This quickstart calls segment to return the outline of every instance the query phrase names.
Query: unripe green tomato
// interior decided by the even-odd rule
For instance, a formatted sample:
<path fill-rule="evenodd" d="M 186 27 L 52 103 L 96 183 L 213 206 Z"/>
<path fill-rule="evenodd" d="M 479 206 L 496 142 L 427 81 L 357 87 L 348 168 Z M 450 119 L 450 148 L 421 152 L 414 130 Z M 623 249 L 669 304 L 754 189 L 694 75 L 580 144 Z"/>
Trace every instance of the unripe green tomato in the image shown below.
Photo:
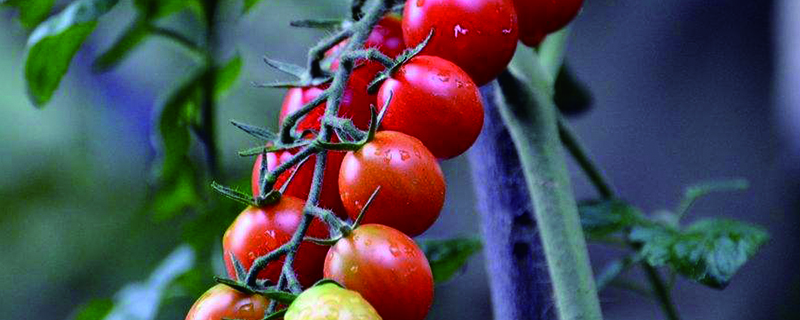
<path fill-rule="evenodd" d="M 381 320 L 381 318 L 373 307 L 358 293 L 354 291 L 344 289 L 333 283 L 326 283 L 308 289 L 298 296 L 288 309 L 284 317 L 285 320 Z"/>

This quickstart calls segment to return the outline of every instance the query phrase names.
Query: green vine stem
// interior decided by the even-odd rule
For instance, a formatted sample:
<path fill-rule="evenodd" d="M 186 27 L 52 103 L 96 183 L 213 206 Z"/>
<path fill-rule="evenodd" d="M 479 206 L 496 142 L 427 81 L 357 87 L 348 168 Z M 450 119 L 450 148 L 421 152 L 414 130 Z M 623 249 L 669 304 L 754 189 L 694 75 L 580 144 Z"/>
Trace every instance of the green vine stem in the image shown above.
<path fill-rule="evenodd" d="M 561 144 L 557 128 L 557 110 L 547 93 L 536 89 L 507 70 L 499 76 L 498 107 L 519 154 L 529 192 L 534 205 L 535 213 L 553 287 L 556 309 L 561 320 L 603 319 L 589 259 L 587 247 L 578 215 L 577 206 L 570 184 L 565 159 L 561 153 Z M 526 71 L 538 79 L 546 79 L 545 72 L 538 63 L 539 68 L 530 68 Z M 515 60 L 534 60 L 531 54 L 525 55 L 523 51 L 519 51 Z"/>

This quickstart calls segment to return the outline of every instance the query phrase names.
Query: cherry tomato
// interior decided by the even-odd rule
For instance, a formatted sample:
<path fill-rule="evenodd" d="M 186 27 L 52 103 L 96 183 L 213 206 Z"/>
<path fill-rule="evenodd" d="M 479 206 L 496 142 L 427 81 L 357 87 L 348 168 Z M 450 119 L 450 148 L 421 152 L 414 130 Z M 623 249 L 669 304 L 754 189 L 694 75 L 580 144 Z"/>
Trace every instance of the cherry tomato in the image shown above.
<path fill-rule="evenodd" d="M 398 15 L 390 14 L 381 19 L 371 33 L 364 45 L 365 48 L 375 48 L 390 58 L 394 58 L 403 52 L 406 48 L 403 38 L 401 19 Z M 326 57 L 332 57 L 330 68 L 331 72 L 337 70 L 339 65 L 338 56 L 339 52 L 348 44 L 346 39 L 326 52 Z M 368 76 L 373 78 L 380 71 L 384 70 L 384 66 L 380 63 L 375 61 L 366 61 L 362 68 L 366 69 L 365 72 Z"/>
<path fill-rule="evenodd" d="M 356 152 L 348 152 L 343 161 L 339 176 L 339 186 L 343 203 L 349 216 L 355 219 L 378 186 L 381 190 L 365 214 L 364 223 L 379 223 L 395 228 L 411 236 L 417 236 L 429 228 L 437 219 L 444 203 L 446 186 L 443 174 L 434 156 L 418 139 L 402 133 L 391 131 L 379 131 L 372 141 Z"/>
<path fill-rule="evenodd" d="M 345 209 L 342 204 L 339 192 L 338 180 L 339 170 L 345 154 L 341 152 L 329 151 L 328 154 L 325 173 L 320 197 L 318 205 L 323 208 L 329 209 L 341 217 L 346 217 Z M 296 166 L 280 175 L 279 176 L 274 186 L 275 189 L 280 189 L 292 175 L 294 171 L 299 170 L 286 188 L 284 195 L 306 200 L 308 197 L 313 180 L 313 174 L 315 169 L 316 155 L 313 155 L 304 163 L 299 168 Z M 286 150 L 267 154 L 267 168 L 271 171 L 290 159 L 298 150 Z M 260 174 L 263 157 L 263 155 L 259 155 L 256 159 L 253 168 L 251 180 L 252 191 L 254 196 L 260 195 Z"/>
<path fill-rule="evenodd" d="M 254 294 L 248 294 L 241 292 L 222 284 L 217 284 L 202 295 L 194 304 L 187 315 L 186 320 L 216 320 L 229 319 L 252 320 L 259 320 L 264 317 L 269 301 L 262 296 Z"/>
<path fill-rule="evenodd" d="M 370 113 L 370 105 L 375 103 L 376 99 L 375 95 L 368 94 L 367 89 L 369 83 L 373 80 L 371 76 L 367 75 L 365 71 L 353 72 L 341 100 L 338 116 L 351 119 L 357 127 L 363 130 L 369 129 Z M 282 124 L 285 118 L 290 114 L 300 109 L 320 95 L 330 84 L 324 84 L 318 87 L 311 87 L 295 88 L 289 89 L 284 99 L 279 117 L 279 124 Z M 323 117 L 327 103 L 323 103 L 313 109 L 297 124 L 296 128 L 299 133 L 308 130 L 319 131 L 321 118 Z"/>
<path fill-rule="evenodd" d="M 519 32 L 520 40 L 526 45 L 533 47 L 538 45 L 545 38 L 547 34 L 554 32 L 564 27 L 576 17 L 583 5 L 583 0 L 514 0 L 514 4 L 516 8 L 518 16 Z"/>
<path fill-rule="evenodd" d="M 228 275 L 232 278 L 236 278 L 236 272 L 231 257 L 232 253 L 247 271 L 257 258 L 274 250 L 289 241 L 299 225 L 303 215 L 304 201 L 293 197 L 283 196 L 279 201 L 271 205 L 263 207 L 248 207 L 240 214 L 224 234 L 223 241 L 224 259 Z M 303 286 L 310 286 L 320 279 L 322 274 L 321 266 L 325 257 L 326 248 L 309 242 L 303 242 L 300 246 L 293 265 L 299 280 Z M 271 263 L 258 274 L 258 279 L 266 279 L 277 283 L 283 264 L 284 257 Z M 326 225 L 318 219 L 314 219 L 309 228 L 307 235 L 313 237 L 324 238 L 328 237 L 328 231 Z"/>
<path fill-rule="evenodd" d="M 480 134 L 483 125 L 484 117 L 482 100 L 477 86 L 465 72 L 453 63 L 438 57 L 430 56 L 417 56 L 398 69 L 381 87 L 378 93 L 378 106 L 382 108 L 391 95 L 390 104 L 381 125 L 381 129 L 403 132 L 417 138 L 438 158 L 448 159 L 460 155 L 470 148 Z"/>
<path fill-rule="evenodd" d="M 381 318 L 372 306 L 357 292 L 342 288 L 335 284 L 331 283 L 325 283 L 316 286 L 305 291 L 297 297 L 288 309 L 284 319 L 290 320 L 380 320 Z"/>
<path fill-rule="evenodd" d="M 345 288 L 359 292 L 378 312 L 384 320 L 423 320 L 427 314 L 433 301 L 433 278 L 429 264 L 424 254 L 412 239 L 399 231 L 383 225 L 364 225 L 355 229 L 351 234 L 337 242 L 329 251 L 325 261 L 324 277 L 340 282 Z"/>
<path fill-rule="evenodd" d="M 437 56 L 453 62 L 469 74 L 477 85 L 481 86 L 491 81 L 507 66 L 514 54 L 518 40 L 517 17 L 512 0 L 407 0 L 404 11 L 403 22 L 403 31 L 405 43 L 410 47 L 414 47 L 426 39 L 433 28 L 434 35 L 421 54 Z"/>

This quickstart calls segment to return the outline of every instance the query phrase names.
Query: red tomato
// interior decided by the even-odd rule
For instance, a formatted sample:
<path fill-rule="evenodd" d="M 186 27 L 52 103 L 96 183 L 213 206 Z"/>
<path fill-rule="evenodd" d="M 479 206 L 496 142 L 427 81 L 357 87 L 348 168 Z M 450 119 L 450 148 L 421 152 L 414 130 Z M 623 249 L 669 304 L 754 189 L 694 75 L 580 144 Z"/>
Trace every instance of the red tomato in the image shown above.
<path fill-rule="evenodd" d="M 299 225 L 303 215 L 304 202 L 296 198 L 284 196 L 277 203 L 263 207 L 248 207 L 240 214 L 224 234 L 223 241 L 224 259 L 228 275 L 232 278 L 236 277 L 235 268 L 229 255 L 233 254 L 247 271 L 257 258 L 270 252 L 289 241 Z M 326 253 L 326 248 L 309 242 L 303 242 L 300 246 L 294 262 L 294 268 L 302 285 L 306 287 L 312 285 L 322 277 L 321 267 Z M 257 275 L 259 279 L 266 279 L 277 283 L 283 263 L 284 257 L 271 263 Z M 327 225 L 315 218 L 312 222 L 307 235 L 313 237 L 324 238 L 328 237 Z"/>
<path fill-rule="evenodd" d="M 554 32 L 564 27 L 575 18 L 582 7 L 583 0 L 514 0 L 514 4 L 516 8 L 518 16 L 519 32 L 520 40 L 525 44 L 532 47 L 536 46 L 545 38 L 547 34 Z"/>
<path fill-rule="evenodd" d="M 222 284 L 217 284 L 202 295 L 194 304 L 187 315 L 186 320 L 216 320 L 229 319 L 252 320 L 259 320 L 264 318 L 269 301 L 262 296 L 253 294 L 253 295 L 241 292 Z"/>
<path fill-rule="evenodd" d="M 483 105 L 477 86 L 465 72 L 453 63 L 438 57 L 428 56 L 417 56 L 398 69 L 381 87 L 378 93 L 378 106 L 382 109 L 391 94 L 392 99 L 381 125 L 382 129 L 402 132 L 417 138 L 438 158 L 448 159 L 460 155 L 470 148 L 480 134 L 484 120 Z"/>
<path fill-rule="evenodd" d="M 340 240 L 330 249 L 325 260 L 324 273 L 325 277 L 335 280 L 348 289 L 360 293 L 377 311 L 383 320 L 423 320 L 427 314 L 433 301 L 433 278 L 429 264 L 424 254 L 412 239 L 399 231 L 383 225 L 364 225 L 357 228 L 348 236 Z"/>
<path fill-rule="evenodd" d="M 391 131 L 379 131 L 372 141 L 356 152 L 348 152 L 342 164 L 339 177 L 339 186 L 343 203 L 349 216 L 355 219 L 376 188 L 380 186 L 380 191 L 366 213 L 363 223 L 379 223 L 395 228 L 411 236 L 419 235 L 429 228 L 437 219 L 444 203 L 446 188 L 444 177 L 435 157 L 418 139 L 402 133 Z"/>
<path fill-rule="evenodd" d="M 426 39 L 433 28 L 435 33 L 422 53 L 440 57 L 453 62 L 469 74 L 477 85 L 481 86 L 491 81 L 507 66 L 514 54 L 518 40 L 517 17 L 512 0 L 407 0 L 404 11 L 403 22 L 403 31 L 405 43 L 410 47 L 414 47 Z"/>
<path fill-rule="evenodd" d="M 345 154 L 341 152 L 329 151 L 320 199 L 318 205 L 323 208 L 329 209 L 338 215 L 344 217 L 346 216 L 339 194 L 338 178 L 339 170 Z M 312 155 L 309 160 L 302 164 L 299 168 L 296 166 L 280 175 L 275 183 L 274 188 L 279 189 L 285 184 L 295 170 L 299 170 L 285 190 L 284 195 L 306 200 L 308 197 L 313 179 L 313 174 L 315 169 L 316 155 Z M 267 168 L 271 171 L 290 159 L 298 150 L 287 150 L 267 154 Z M 258 155 L 254 164 L 251 179 L 252 192 L 254 196 L 260 195 L 260 172 L 262 163 L 263 155 Z"/>
<path fill-rule="evenodd" d="M 403 38 L 401 19 L 398 15 L 390 14 L 381 19 L 371 33 L 364 45 L 365 48 L 375 48 L 391 58 L 395 58 L 405 50 L 406 48 Z M 347 45 L 347 39 L 326 52 L 326 57 L 336 57 L 331 62 L 330 69 L 333 71 L 337 70 L 339 65 L 338 56 L 339 52 Z M 381 63 L 373 61 L 367 61 L 362 68 L 366 69 L 365 73 L 373 77 L 379 72 L 385 69 Z"/>
<path fill-rule="evenodd" d="M 367 93 L 367 88 L 369 84 L 373 79 L 363 71 L 356 71 L 351 76 L 347 87 L 341 101 L 338 114 L 340 117 L 352 119 L 357 128 L 364 130 L 369 129 L 370 113 L 370 105 L 375 103 L 376 97 Z M 318 87 L 311 87 L 295 88 L 289 89 L 283 103 L 279 118 L 279 124 L 282 124 L 285 118 L 290 114 L 301 109 L 305 105 L 313 100 L 322 93 L 330 84 L 325 84 Z M 300 132 L 307 130 L 319 131 L 320 127 L 320 122 L 324 114 L 327 103 L 322 103 L 306 115 L 297 125 L 296 129 Z"/>

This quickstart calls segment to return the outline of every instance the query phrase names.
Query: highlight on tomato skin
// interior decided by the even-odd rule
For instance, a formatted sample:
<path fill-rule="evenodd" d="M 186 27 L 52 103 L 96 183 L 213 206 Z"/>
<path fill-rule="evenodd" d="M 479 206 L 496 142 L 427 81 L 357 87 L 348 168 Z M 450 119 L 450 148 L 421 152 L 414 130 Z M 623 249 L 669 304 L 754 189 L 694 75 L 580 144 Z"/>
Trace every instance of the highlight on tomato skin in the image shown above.
<path fill-rule="evenodd" d="M 403 24 L 404 40 L 409 47 L 415 47 L 427 39 L 433 29 L 434 34 L 421 54 L 437 56 L 453 62 L 467 72 L 478 86 L 485 85 L 498 76 L 506 67 L 514 55 L 520 34 L 517 25 L 517 15 L 512 0 L 407 0 L 404 7 Z"/>
<path fill-rule="evenodd" d="M 435 156 L 418 139 L 403 133 L 392 131 L 378 131 L 372 141 L 363 146 L 360 150 L 348 152 L 343 161 L 339 175 L 339 188 L 343 204 L 348 214 L 352 219 L 356 219 L 368 200 L 379 186 L 380 190 L 363 217 L 363 223 L 377 223 L 387 225 L 413 237 L 422 234 L 436 221 L 444 204 L 446 189 L 445 179 Z"/>
<path fill-rule="evenodd" d="M 433 300 L 434 286 L 432 273 L 427 259 L 422 251 L 412 239 L 398 230 L 380 224 L 366 224 L 355 229 L 351 234 L 337 242 L 329 251 L 325 261 L 324 276 L 341 284 L 346 288 L 360 293 L 377 311 L 384 320 L 423 320 L 429 312 Z"/>
<path fill-rule="evenodd" d="M 241 292 L 222 284 L 217 284 L 202 295 L 192 306 L 185 319 L 188 320 L 219 320 L 228 319 L 251 320 L 259 320 L 263 318 L 269 304 L 269 300 L 262 296 L 257 294 L 249 294 Z"/>
<path fill-rule="evenodd" d="M 382 320 L 376 310 L 357 292 L 345 289 L 333 283 L 322 283 L 306 290 L 297 297 L 289 307 L 284 317 L 284 320 Z"/>
<path fill-rule="evenodd" d="M 401 132 L 418 138 L 439 159 L 450 159 L 465 152 L 474 144 L 481 132 L 484 121 L 483 101 L 477 86 L 466 72 L 450 61 L 434 56 L 421 55 L 413 58 L 402 66 L 383 83 L 378 93 L 378 106 L 382 109 L 389 102 L 387 110 L 381 124 L 381 129 Z"/>
<path fill-rule="evenodd" d="M 273 204 L 261 207 L 248 206 L 229 227 L 223 237 L 223 249 L 225 266 L 229 277 L 236 280 L 236 272 L 231 256 L 232 254 L 248 271 L 256 259 L 278 248 L 289 241 L 299 225 L 303 216 L 305 201 L 290 196 L 282 196 L 280 200 Z M 300 283 L 304 286 L 310 286 L 322 278 L 322 265 L 328 248 L 304 241 L 300 246 L 293 265 Z M 257 279 L 266 279 L 277 283 L 283 264 L 284 256 L 277 260 L 272 262 L 257 275 Z M 329 235 L 327 226 L 320 220 L 315 218 L 310 225 L 307 235 L 312 237 L 325 238 Z"/>
<path fill-rule="evenodd" d="M 532 47 L 538 46 L 548 34 L 560 30 L 570 23 L 577 16 L 583 5 L 583 0 L 514 0 L 514 4 L 518 15 L 519 35 L 521 41 L 526 45 Z"/>
<path fill-rule="evenodd" d="M 345 156 L 344 152 L 329 151 L 328 155 L 320 197 L 318 205 L 323 208 L 331 210 L 338 216 L 346 219 L 347 215 L 341 200 L 338 183 L 339 169 Z M 312 184 L 314 171 L 316 163 L 316 155 L 312 155 L 307 161 L 286 171 L 279 176 L 273 188 L 279 191 L 288 182 L 283 195 L 298 198 L 302 200 L 307 200 Z M 266 154 L 268 171 L 272 171 L 285 162 L 290 160 L 295 153 L 299 152 L 299 148 L 270 153 Z M 251 177 L 251 185 L 253 196 L 256 197 L 260 195 L 260 189 L 261 167 L 264 156 L 259 154 L 254 162 Z"/>

